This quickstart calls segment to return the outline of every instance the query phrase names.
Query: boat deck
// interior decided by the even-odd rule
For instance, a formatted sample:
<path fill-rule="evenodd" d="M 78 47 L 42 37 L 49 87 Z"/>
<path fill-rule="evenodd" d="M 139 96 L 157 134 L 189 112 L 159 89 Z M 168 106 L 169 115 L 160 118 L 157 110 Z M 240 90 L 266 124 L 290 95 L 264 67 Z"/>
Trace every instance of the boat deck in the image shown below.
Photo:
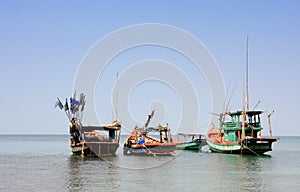
<path fill-rule="evenodd" d="M 219 128 L 212 128 L 207 135 L 207 139 L 211 140 L 211 142 L 219 144 L 223 144 L 227 145 L 232 144 L 238 144 L 238 142 L 232 142 L 226 141 L 224 137 L 224 132 L 223 134 L 222 132 L 220 136 L 220 130 Z"/>

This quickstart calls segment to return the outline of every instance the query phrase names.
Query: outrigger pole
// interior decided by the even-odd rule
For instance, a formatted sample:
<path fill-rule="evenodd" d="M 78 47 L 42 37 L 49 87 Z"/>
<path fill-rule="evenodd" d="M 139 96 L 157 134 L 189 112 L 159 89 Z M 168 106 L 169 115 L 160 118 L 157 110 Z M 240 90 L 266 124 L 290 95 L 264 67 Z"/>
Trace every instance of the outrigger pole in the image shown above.
<path fill-rule="evenodd" d="M 272 133 L 271 122 L 270 118 L 271 116 L 274 112 L 273 110 L 271 114 L 270 112 L 268 115 L 268 122 L 269 126 L 270 138 L 272 138 Z"/>
<path fill-rule="evenodd" d="M 144 131 L 145 131 L 149 124 L 152 117 L 153 117 L 154 113 L 155 110 L 154 110 L 151 112 L 152 113 L 148 115 L 148 119 L 146 121 L 144 125 Z"/>

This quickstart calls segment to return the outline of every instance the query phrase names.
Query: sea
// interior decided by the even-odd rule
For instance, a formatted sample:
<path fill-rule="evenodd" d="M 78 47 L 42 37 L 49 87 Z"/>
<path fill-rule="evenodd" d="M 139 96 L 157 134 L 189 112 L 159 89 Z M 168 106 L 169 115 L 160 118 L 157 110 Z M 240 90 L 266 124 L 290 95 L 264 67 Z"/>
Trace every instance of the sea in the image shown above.
<path fill-rule="evenodd" d="M 202 152 L 180 151 L 171 156 L 124 156 L 122 152 L 122 144 L 125 137 L 123 136 L 120 142 L 120 146 L 115 156 L 99 158 L 84 157 L 72 155 L 68 143 L 69 135 L 0 135 L 0 191 L 6 192 L 43 191 L 101 191 L 143 192 L 164 191 L 253 191 L 257 192 L 295 191 L 299 191 L 300 187 L 300 137 L 280 137 L 279 141 L 273 144 L 273 151 L 267 153 L 263 156 L 247 155 L 236 155 L 212 153 L 204 145 Z"/>

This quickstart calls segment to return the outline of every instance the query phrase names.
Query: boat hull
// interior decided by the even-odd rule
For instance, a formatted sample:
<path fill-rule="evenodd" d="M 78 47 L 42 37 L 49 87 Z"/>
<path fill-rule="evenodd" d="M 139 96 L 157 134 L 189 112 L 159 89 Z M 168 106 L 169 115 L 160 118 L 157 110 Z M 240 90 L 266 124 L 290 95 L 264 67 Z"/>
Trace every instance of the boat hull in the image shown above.
<path fill-rule="evenodd" d="M 200 147 L 207 145 L 206 139 L 200 139 L 202 140 L 195 141 L 185 142 L 177 143 L 176 145 L 176 149 L 179 150 L 193 150 L 198 151 L 202 148 Z"/>
<path fill-rule="evenodd" d="M 219 129 L 213 128 L 207 135 L 207 143 L 209 147 L 212 152 L 224 153 L 237 154 L 246 154 L 257 155 L 261 155 L 269 151 L 272 151 L 272 143 L 277 141 L 279 139 L 275 138 L 255 138 L 249 137 L 237 142 L 232 142 L 224 141 L 224 138 L 217 138 L 217 136 L 216 136 L 219 131 Z"/>
<path fill-rule="evenodd" d="M 176 145 L 175 143 L 171 142 L 169 128 L 160 126 L 157 128 L 148 128 L 148 129 L 135 127 L 131 134 L 126 138 L 124 143 L 123 154 L 126 155 L 131 155 L 129 154 L 138 155 L 171 155 L 175 153 Z M 151 131 L 157 131 L 159 134 L 159 138 L 158 138 L 154 136 L 155 135 L 151 136 L 147 133 Z"/>
<path fill-rule="evenodd" d="M 133 154 L 134 155 L 171 155 L 175 153 L 174 150 L 175 152 L 176 145 L 174 144 L 159 144 L 157 145 L 138 145 L 129 147 L 125 146 L 124 147 L 124 154 L 127 155 Z"/>
<path fill-rule="evenodd" d="M 240 153 L 241 149 L 241 145 L 237 144 L 218 144 L 208 139 L 207 142 L 207 143 L 209 147 L 212 152 L 225 153 Z"/>
<path fill-rule="evenodd" d="M 71 149 L 74 155 L 75 154 L 85 156 L 96 156 L 101 157 L 114 155 L 119 146 L 119 144 L 118 143 L 108 142 L 91 142 L 87 143 L 82 143 L 78 145 L 74 146 L 71 146 Z"/>

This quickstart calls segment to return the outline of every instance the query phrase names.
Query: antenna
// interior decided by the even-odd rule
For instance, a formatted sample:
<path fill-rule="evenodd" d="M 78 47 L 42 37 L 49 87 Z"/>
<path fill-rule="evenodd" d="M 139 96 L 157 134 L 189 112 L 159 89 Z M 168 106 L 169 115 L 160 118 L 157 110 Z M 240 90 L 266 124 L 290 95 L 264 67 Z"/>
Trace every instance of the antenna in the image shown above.
<path fill-rule="evenodd" d="M 253 112 L 256 108 L 260 103 L 260 102 L 259 100 L 255 106 L 254 105 Z"/>

